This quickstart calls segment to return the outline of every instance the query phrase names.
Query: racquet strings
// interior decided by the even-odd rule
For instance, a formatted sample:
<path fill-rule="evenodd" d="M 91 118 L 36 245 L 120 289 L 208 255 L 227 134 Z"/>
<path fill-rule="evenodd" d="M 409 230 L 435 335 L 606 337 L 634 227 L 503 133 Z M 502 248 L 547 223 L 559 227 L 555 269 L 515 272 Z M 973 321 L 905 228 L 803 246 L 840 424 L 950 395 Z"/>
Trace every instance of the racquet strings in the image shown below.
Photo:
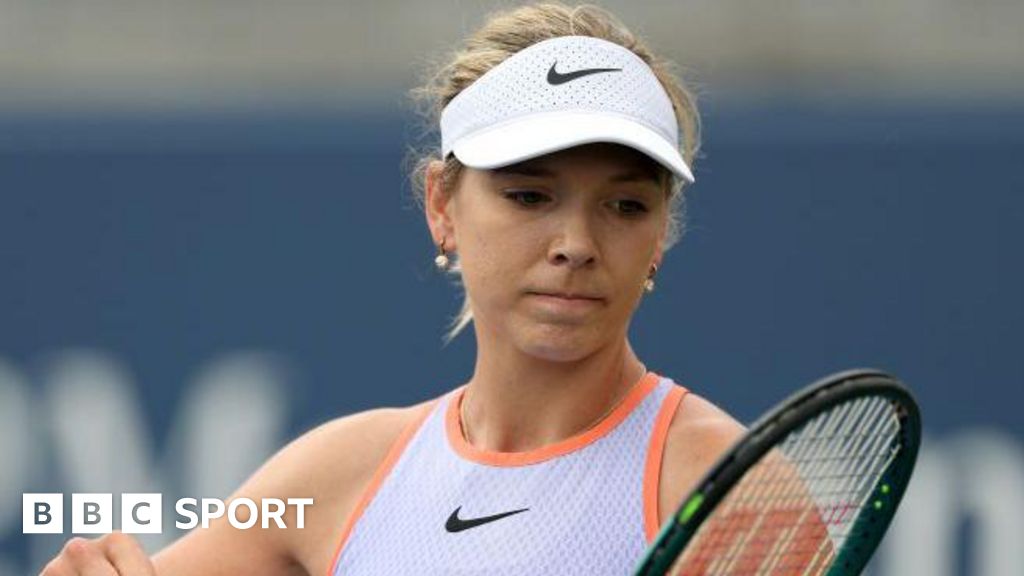
<path fill-rule="evenodd" d="M 771 451 L 754 464 L 704 521 L 668 574 L 685 576 L 794 575 L 821 575 L 829 568 L 848 539 L 859 514 L 867 506 L 879 504 L 869 501 L 899 450 L 900 421 L 897 406 L 885 397 L 868 396 L 850 399 L 818 415 L 790 433 Z"/>

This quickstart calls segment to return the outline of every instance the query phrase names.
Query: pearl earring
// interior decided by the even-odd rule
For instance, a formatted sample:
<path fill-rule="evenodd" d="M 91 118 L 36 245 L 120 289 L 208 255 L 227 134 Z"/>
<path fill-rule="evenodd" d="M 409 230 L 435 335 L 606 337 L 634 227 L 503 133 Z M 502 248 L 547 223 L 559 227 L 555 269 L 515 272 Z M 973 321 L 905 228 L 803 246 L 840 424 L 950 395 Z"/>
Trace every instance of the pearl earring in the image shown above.
<path fill-rule="evenodd" d="M 644 292 L 650 293 L 654 291 L 655 287 L 655 283 L 654 278 L 657 273 L 658 269 L 657 265 L 652 264 L 647 278 L 645 279 L 644 286 Z"/>
<path fill-rule="evenodd" d="M 450 265 L 450 261 L 445 251 L 445 239 L 443 237 L 438 249 L 438 254 L 435 258 L 434 261 L 436 268 L 440 271 L 447 271 Z"/>

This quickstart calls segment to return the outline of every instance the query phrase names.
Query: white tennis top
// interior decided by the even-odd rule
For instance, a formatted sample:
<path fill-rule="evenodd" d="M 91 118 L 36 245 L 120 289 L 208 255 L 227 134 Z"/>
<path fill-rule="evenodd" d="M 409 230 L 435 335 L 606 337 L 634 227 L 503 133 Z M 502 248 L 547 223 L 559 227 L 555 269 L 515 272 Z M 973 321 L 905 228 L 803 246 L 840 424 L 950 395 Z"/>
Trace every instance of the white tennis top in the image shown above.
<path fill-rule="evenodd" d="M 458 418 L 463 387 L 435 401 L 399 438 L 382 464 L 346 526 L 332 565 L 333 576 L 454 574 L 465 575 L 621 575 L 631 573 L 659 528 L 657 513 L 658 480 L 665 437 L 674 412 L 686 391 L 669 380 L 650 372 L 636 384 L 618 406 L 596 426 L 572 438 L 528 452 L 503 453 L 478 450 L 464 440 Z"/>

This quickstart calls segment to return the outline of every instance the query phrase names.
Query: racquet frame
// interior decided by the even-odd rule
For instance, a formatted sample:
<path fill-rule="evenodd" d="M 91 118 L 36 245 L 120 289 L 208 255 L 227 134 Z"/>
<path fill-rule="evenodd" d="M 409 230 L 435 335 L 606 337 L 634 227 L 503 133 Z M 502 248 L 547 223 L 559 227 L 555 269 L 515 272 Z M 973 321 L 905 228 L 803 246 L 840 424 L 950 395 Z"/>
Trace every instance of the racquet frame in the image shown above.
<path fill-rule="evenodd" d="M 659 576 L 666 573 L 704 522 L 751 468 L 793 431 L 834 406 L 861 397 L 885 397 L 895 404 L 900 426 L 898 434 L 899 452 L 883 474 L 883 481 L 874 487 L 869 501 L 873 504 L 861 509 L 848 538 L 828 571 L 827 576 L 852 576 L 859 575 L 877 547 L 889 525 L 908 485 L 920 444 L 920 411 L 912 395 L 898 380 L 884 372 L 872 369 L 854 369 L 830 375 L 795 393 L 760 418 L 736 444 L 722 456 L 685 499 L 661 530 L 636 571 L 636 576 Z"/>

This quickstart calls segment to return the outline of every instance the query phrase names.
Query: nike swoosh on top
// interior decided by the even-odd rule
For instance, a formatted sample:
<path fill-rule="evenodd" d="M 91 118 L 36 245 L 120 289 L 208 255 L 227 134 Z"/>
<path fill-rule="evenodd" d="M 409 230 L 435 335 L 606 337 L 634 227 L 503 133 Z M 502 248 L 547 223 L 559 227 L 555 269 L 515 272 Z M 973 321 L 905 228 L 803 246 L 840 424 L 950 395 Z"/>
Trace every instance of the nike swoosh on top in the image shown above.
<path fill-rule="evenodd" d="M 552 85 L 560 85 L 591 74 L 621 71 L 621 68 L 597 68 L 583 69 L 566 73 L 560 73 L 556 70 L 557 62 L 556 60 L 549 70 L 547 76 L 548 83 Z"/>
<path fill-rule="evenodd" d="M 458 506 L 448 518 L 445 525 L 445 530 L 451 533 L 456 533 L 498 520 L 510 516 L 530 510 L 528 508 L 520 509 L 483 517 L 471 519 L 460 519 L 458 516 L 462 506 Z"/>

